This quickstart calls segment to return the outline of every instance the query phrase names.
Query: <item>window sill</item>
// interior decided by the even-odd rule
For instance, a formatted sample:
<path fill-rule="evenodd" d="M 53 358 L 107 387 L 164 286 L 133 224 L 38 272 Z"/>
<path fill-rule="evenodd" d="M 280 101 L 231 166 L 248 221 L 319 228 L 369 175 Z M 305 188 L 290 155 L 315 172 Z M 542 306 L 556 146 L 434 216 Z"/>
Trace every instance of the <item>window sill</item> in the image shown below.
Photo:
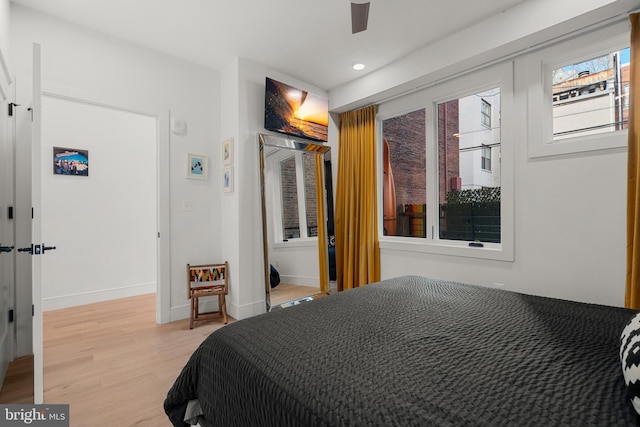
<path fill-rule="evenodd" d="M 318 243 L 317 242 L 317 238 L 313 237 L 314 238 L 295 238 L 287 241 L 279 242 L 274 243 L 274 248 L 289 248 L 312 247 L 317 247 Z"/>
<path fill-rule="evenodd" d="M 569 138 L 556 140 L 549 142 L 532 143 L 538 136 L 532 136 L 529 141 L 529 158 L 535 158 L 559 155 L 594 151 L 620 148 L 627 147 L 628 134 L 628 130 L 624 129 L 616 132 L 595 134 L 586 136 Z"/>
<path fill-rule="evenodd" d="M 420 238 L 384 237 L 379 240 L 380 249 L 398 251 L 404 251 L 420 253 L 428 253 L 441 255 L 491 260 L 513 262 L 514 260 L 513 249 L 504 244 L 484 243 L 484 247 L 469 247 L 467 242 L 440 241 L 438 242 L 430 241 Z"/>

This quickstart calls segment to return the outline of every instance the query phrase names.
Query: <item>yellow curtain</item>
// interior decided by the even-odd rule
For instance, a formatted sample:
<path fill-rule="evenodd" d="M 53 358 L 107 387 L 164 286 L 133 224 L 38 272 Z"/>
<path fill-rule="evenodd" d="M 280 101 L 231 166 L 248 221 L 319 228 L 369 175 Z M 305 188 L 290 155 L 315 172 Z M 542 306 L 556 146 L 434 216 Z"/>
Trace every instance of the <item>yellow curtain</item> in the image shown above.
<path fill-rule="evenodd" d="M 339 290 L 347 290 L 380 280 L 380 258 L 378 236 L 376 189 L 377 175 L 376 171 L 375 128 L 375 118 L 377 109 L 374 105 L 340 115 L 338 162 L 338 173 L 335 216 L 336 258 Z"/>
<path fill-rule="evenodd" d="M 640 110 L 635 107 L 635 101 L 640 99 L 640 71 L 637 60 L 640 59 L 640 14 L 630 14 L 631 28 L 630 55 L 630 88 L 628 138 L 628 168 L 627 191 L 627 264 L 626 283 L 625 306 L 629 308 L 640 309 L 640 178 L 639 174 L 640 166 L 639 150 L 640 146 Z"/>
<path fill-rule="evenodd" d="M 319 265 L 320 291 L 324 292 L 328 291 L 328 245 L 326 231 L 325 209 L 324 202 L 324 168 L 323 155 L 317 154 L 315 158 L 316 192 L 317 201 L 318 241 Z"/>

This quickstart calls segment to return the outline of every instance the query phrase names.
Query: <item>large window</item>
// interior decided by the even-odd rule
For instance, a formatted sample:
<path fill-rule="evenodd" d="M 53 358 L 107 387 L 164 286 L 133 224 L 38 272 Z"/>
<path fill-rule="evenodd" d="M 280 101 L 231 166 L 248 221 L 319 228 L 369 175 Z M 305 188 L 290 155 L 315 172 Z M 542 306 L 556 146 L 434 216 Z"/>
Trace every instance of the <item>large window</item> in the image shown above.
<path fill-rule="evenodd" d="M 500 88 L 493 88 L 471 95 L 438 104 L 438 155 L 442 159 L 439 164 L 439 235 L 441 239 L 475 242 L 488 242 L 501 243 L 500 216 L 500 169 L 498 164 L 492 170 L 491 159 L 495 150 L 495 157 L 499 158 L 500 148 L 500 128 L 498 119 L 496 126 L 491 127 L 491 117 L 500 117 Z M 479 119 L 476 113 L 480 107 L 482 113 Z"/>
<path fill-rule="evenodd" d="M 383 170 L 384 195 L 383 199 L 384 217 L 383 234 L 391 236 L 420 237 L 426 237 L 426 208 L 427 198 L 426 181 L 426 125 L 425 108 L 387 119 L 382 121 L 384 153 Z"/>
<path fill-rule="evenodd" d="M 513 256 L 513 191 L 513 145 L 502 146 L 505 135 L 511 133 L 514 125 L 505 133 L 504 118 L 513 103 L 512 63 L 505 63 L 442 84 L 381 105 L 378 110 L 381 152 L 381 198 L 383 207 L 381 248 L 407 249 L 438 253 L 494 259 L 511 260 Z"/>

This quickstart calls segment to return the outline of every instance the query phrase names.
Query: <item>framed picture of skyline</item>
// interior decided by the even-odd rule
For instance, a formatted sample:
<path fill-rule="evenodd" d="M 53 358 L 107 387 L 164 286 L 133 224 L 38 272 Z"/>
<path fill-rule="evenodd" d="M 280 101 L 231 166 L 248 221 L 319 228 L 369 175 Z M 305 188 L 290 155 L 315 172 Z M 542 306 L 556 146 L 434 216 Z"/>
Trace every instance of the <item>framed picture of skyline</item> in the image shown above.
<path fill-rule="evenodd" d="M 53 174 L 56 175 L 83 176 L 89 176 L 89 159 L 88 150 L 86 150 L 71 148 L 53 147 Z"/>

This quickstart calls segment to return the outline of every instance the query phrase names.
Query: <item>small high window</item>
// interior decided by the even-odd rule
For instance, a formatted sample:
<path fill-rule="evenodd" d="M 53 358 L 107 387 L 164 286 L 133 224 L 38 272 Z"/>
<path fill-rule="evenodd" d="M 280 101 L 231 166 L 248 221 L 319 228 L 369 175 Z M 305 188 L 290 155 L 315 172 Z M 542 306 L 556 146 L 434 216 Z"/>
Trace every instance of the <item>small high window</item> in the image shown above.
<path fill-rule="evenodd" d="M 551 70 L 553 113 L 553 139 L 558 140 L 571 137 L 582 136 L 615 131 L 627 128 L 628 118 L 624 115 L 625 93 L 629 85 L 629 63 L 630 49 L 626 48 L 595 57 L 587 60 L 562 66 Z"/>
<path fill-rule="evenodd" d="M 542 48 L 526 56 L 528 121 L 538 125 L 529 127 L 527 140 L 529 157 L 533 158 L 624 147 L 627 143 L 628 110 L 625 106 L 628 98 L 626 87 L 629 83 L 630 68 L 629 30 L 628 23 L 622 21 Z"/>

